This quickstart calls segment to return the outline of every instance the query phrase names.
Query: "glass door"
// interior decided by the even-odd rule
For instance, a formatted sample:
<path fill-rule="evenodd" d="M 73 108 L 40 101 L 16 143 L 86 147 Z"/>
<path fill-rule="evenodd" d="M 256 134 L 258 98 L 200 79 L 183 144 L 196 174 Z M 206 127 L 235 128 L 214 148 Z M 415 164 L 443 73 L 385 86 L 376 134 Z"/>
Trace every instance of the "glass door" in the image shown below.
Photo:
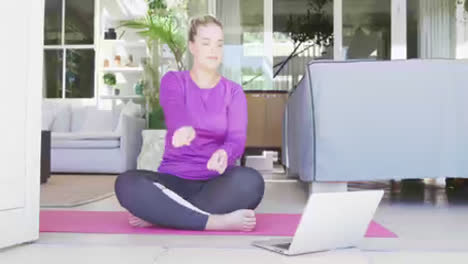
<path fill-rule="evenodd" d="M 406 38 L 406 0 L 362 0 L 358 1 L 348 0 L 334 0 L 334 33 L 335 39 L 334 56 L 334 60 L 381 60 L 406 59 L 406 51 L 407 47 Z"/>
<path fill-rule="evenodd" d="M 334 0 L 273 0 L 273 47 L 272 51 L 273 55 L 273 68 L 274 86 L 276 90 L 290 90 L 302 79 L 307 63 L 318 60 L 333 60 L 333 20 L 334 16 L 333 11 Z"/>
<path fill-rule="evenodd" d="M 222 67 L 223 74 L 236 82 L 242 83 L 245 90 L 291 90 L 303 76 L 305 66 L 310 60 L 390 60 L 407 58 L 407 31 L 407 3 L 418 0 L 261 0 L 237 0 L 231 1 L 209 0 L 214 11 L 225 27 L 225 56 Z"/>
<path fill-rule="evenodd" d="M 391 60 L 391 0 L 362 0 L 358 1 L 352 0 L 342 0 L 342 58 L 346 60 Z"/>
<path fill-rule="evenodd" d="M 243 0 L 221 1 L 215 1 L 216 14 L 223 24 L 224 30 L 224 55 L 222 69 L 222 74 L 232 80 L 242 85 L 245 90 L 272 90 L 271 58 L 270 51 L 271 36 L 270 21 L 266 21 L 265 13 L 269 14 L 271 7 L 271 0 Z"/>

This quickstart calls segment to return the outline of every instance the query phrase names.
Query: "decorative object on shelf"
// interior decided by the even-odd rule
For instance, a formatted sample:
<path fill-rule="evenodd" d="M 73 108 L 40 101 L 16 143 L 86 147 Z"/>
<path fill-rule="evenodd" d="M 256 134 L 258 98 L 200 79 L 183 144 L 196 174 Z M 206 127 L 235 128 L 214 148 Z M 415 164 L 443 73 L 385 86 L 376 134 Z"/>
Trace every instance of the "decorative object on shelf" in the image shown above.
<path fill-rule="evenodd" d="M 116 95 L 116 96 L 120 95 L 120 89 L 118 88 L 114 88 L 114 95 Z"/>
<path fill-rule="evenodd" d="M 161 115 L 162 110 L 159 104 L 159 88 L 160 74 L 160 53 L 161 45 L 167 45 L 174 55 L 178 70 L 185 70 L 184 57 L 187 47 L 186 34 L 188 21 L 187 8 L 188 0 L 182 0 L 169 8 L 164 0 L 146 0 L 148 10 L 145 16 L 141 18 L 132 20 L 121 21 L 120 27 L 124 27 L 134 29 L 145 39 L 148 46 L 150 57 L 142 59 L 142 64 L 144 68 L 143 91 L 144 96 L 149 109 L 149 120 L 158 118 L 162 119 L 152 125 L 150 121 L 150 128 L 165 128 L 163 115 Z M 159 127 L 152 127 L 156 125 Z"/>
<path fill-rule="evenodd" d="M 104 67 L 109 67 L 110 65 L 110 63 L 108 59 L 105 59 L 104 62 Z"/>
<path fill-rule="evenodd" d="M 109 28 L 107 32 L 104 33 L 104 38 L 107 39 L 116 39 L 117 37 L 117 35 L 114 28 Z"/>
<path fill-rule="evenodd" d="M 134 88 L 136 96 L 137 95 L 143 95 L 143 82 L 144 81 L 140 80 L 135 84 Z"/>
<path fill-rule="evenodd" d="M 131 53 L 128 58 L 128 61 L 126 65 L 124 66 L 131 67 L 135 67 L 134 62 L 133 56 Z"/>
<path fill-rule="evenodd" d="M 112 91 L 114 87 L 116 84 L 116 77 L 114 73 L 107 73 L 103 75 L 104 84 L 106 85 L 107 89 L 107 94 L 110 95 L 112 94 Z"/>
<path fill-rule="evenodd" d="M 116 55 L 114 58 L 114 62 L 115 66 L 119 67 L 120 65 L 121 67 L 121 57 L 120 55 Z"/>

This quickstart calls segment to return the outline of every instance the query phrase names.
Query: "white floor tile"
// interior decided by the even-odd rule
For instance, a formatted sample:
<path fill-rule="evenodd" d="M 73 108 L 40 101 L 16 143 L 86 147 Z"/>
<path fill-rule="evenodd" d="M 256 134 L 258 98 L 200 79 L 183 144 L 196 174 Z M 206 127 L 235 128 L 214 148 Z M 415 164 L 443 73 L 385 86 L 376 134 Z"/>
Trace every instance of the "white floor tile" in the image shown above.
<path fill-rule="evenodd" d="M 178 248 L 174 249 L 170 249 L 166 252 L 160 255 L 157 262 L 163 264 L 188 263 L 197 263 L 216 264 L 220 263 L 227 264 L 249 263 L 288 264 L 304 264 L 308 263 L 321 264 L 339 263 L 358 264 L 369 264 L 367 256 L 358 250 L 346 250 L 331 252 L 327 252 L 303 255 L 295 256 L 286 256 L 260 249 L 241 250 L 237 249 L 227 249 L 207 248 L 203 249 L 193 248 Z"/>
<path fill-rule="evenodd" d="M 138 247 L 130 245 L 118 247 L 100 246 L 78 246 L 33 244 L 29 244 L 9 249 L 4 252 L 0 252 L 0 263 L 11 264 L 24 264 L 28 263 L 35 264 L 61 264 L 65 263 L 69 264 L 108 263 L 116 264 L 143 263 L 153 264 L 157 258 L 165 249 L 152 246 L 142 247 Z"/>

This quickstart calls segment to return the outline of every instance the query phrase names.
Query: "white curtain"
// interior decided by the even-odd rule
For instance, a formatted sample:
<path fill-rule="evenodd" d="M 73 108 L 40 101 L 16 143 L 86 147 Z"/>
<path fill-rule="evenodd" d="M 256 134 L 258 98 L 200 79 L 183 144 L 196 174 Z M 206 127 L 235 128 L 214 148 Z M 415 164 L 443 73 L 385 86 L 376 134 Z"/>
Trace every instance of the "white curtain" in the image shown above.
<path fill-rule="evenodd" d="M 468 14 L 466 8 L 465 10 L 465 5 L 468 5 L 468 0 L 463 1 L 457 1 L 456 11 L 455 16 L 456 21 L 455 22 L 456 52 L 456 59 L 468 59 Z"/>
<path fill-rule="evenodd" d="M 419 40 L 420 50 L 419 58 L 453 58 L 455 54 L 455 49 L 454 28 L 455 22 L 454 17 L 455 5 L 455 1 L 451 0 L 420 0 L 419 3 Z"/>
<path fill-rule="evenodd" d="M 466 12 L 463 17 L 464 19 L 463 18 L 464 23 L 463 23 L 462 27 L 464 30 L 463 38 L 463 42 L 460 44 L 462 49 L 460 57 L 466 59 L 468 59 L 468 19 L 466 19 L 465 16 L 468 18 L 468 10 L 464 11 Z M 465 4 L 466 3 L 468 3 L 468 0 L 465 0 Z"/>
<path fill-rule="evenodd" d="M 468 59 L 468 9 L 466 9 L 466 6 L 468 6 L 468 0 L 465 0 L 464 5 L 459 7 L 461 10 L 462 8 L 461 13 L 459 17 L 457 17 L 457 27 L 461 27 L 460 28 L 462 32 L 461 40 L 457 43 L 459 51 L 458 58 L 467 59 Z"/>

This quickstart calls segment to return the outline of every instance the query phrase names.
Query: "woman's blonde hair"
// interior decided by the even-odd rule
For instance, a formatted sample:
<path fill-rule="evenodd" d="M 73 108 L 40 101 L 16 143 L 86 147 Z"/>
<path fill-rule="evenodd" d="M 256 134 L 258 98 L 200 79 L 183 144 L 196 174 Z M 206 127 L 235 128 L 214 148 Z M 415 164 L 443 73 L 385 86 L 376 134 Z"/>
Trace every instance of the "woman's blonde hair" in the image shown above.
<path fill-rule="evenodd" d="M 205 16 L 200 16 L 190 19 L 190 25 L 189 29 L 188 36 L 189 41 L 194 42 L 194 37 L 196 36 L 198 28 L 201 26 L 205 26 L 210 24 L 214 24 L 218 26 L 222 29 L 223 29 L 223 25 L 222 24 L 218 19 L 211 15 L 203 15 Z"/>

